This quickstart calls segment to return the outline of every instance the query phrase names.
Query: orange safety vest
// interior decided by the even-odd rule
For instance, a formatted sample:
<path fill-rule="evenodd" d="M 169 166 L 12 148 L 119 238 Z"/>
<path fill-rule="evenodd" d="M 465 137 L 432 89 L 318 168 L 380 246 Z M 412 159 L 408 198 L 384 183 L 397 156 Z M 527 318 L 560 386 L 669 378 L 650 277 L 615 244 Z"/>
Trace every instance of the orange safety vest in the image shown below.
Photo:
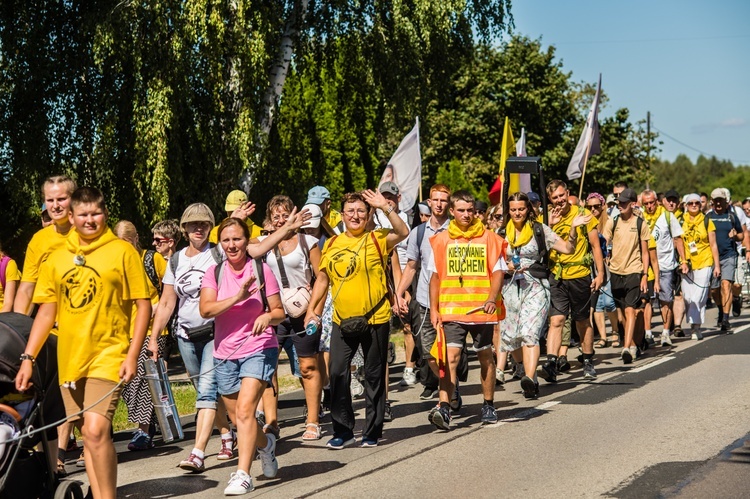
<path fill-rule="evenodd" d="M 467 313 L 484 306 L 490 292 L 492 270 L 498 259 L 505 257 L 507 242 L 492 231 L 486 229 L 481 236 L 470 239 L 460 238 L 451 240 L 448 231 L 440 232 L 430 239 L 440 285 L 438 309 L 444 322 L 485 323 L 497 323 L 505 318 L 505 309 L 500 292 L 495 300 L 496 312 L 488 315 L 481 310 Z"/>

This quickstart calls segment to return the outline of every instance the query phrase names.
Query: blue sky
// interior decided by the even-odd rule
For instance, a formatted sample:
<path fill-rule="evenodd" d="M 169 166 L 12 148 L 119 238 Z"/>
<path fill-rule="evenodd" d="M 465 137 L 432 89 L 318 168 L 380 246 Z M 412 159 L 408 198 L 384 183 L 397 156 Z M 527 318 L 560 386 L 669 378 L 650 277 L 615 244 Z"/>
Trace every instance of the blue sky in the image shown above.
<path fill-rule="evenodd" d="M 695 160 L 700 153 L 696 150 L 741 164 L 750 165 L 750 21 L 750 0 L 716 0 L 712 2 L 691 0 L 513 0 L 512 10 L 515 22 L 514 33 L 522 34 L 556 47 L 556 55 L 575 81 L 586 81 L 594 84 L 602 72 L 602 88 L 609 98 L 608 106 L 600 110 L 600 116 L 611 116 L 617 108 L 626 107 L 631 111 L 631 121 L 645 119 L 647 111 L 651 112 L 652 126 L 661 132 L 662 150 L 657 156 L 672 161 L 681 152 Z"/>

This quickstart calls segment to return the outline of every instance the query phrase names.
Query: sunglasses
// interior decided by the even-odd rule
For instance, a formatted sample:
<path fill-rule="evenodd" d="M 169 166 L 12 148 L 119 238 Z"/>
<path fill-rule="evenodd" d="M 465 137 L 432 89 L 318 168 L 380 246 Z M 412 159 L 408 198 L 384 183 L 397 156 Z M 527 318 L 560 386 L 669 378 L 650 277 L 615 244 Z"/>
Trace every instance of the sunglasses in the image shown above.
<path fill-rule="evenodd" d="M 700 206 L 701 204 L 701 202 L 699 201 L 690 201 L 692 202 L 687 202 L 686 205 L 691 206 Z"/>
<path fill-rule="evenodd" d="M 166 243 L 169 241 L 173 241 L 172 240 L 171 238 L 166 238 L 154 237 L 152 241 L 158 245 L 160 245 Z"/>
<path fill-rule="evenodd" d="M 603 204 L 589 204 L 591 205 L 586 205 L 587 208 L 592 209 L 601 209 L 602 205 Z"/>
<path fill-rule="evenodd" d="M 490 217 L 494 220 L 498 221 L 502 220 L 503 216 L 502 214 L 495 214 Z"/>

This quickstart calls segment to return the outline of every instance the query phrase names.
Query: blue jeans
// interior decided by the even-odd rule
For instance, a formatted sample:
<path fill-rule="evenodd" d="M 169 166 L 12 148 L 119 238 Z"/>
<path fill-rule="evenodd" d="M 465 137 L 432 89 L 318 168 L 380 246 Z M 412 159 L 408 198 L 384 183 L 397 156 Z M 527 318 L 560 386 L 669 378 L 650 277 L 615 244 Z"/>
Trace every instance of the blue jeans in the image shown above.
<path fill-rule="evenodd" d="M 178 336 L 178 347 L 188 375 L 192 377 L 202 373 L 207 373 L 191 379 L 197 391 L 196 409 L 217 409 L 217 404 L 218 392 L 213 360 L 214 340 L 206 342 L 195 343 Z"/>

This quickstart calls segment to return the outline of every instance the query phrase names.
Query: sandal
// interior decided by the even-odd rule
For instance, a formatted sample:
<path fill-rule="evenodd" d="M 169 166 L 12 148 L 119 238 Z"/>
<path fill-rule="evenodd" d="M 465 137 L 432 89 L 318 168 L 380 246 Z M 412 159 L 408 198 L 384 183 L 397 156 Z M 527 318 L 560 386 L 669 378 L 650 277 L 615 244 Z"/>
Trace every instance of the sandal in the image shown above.
<path fill-rule="evenodd" d="M 614 348 L 619 348 L 621 347 L 621 343 L 619 339 L 619 338 L 615 340 L 611 343 L 611 346 Z"/>
<path fill-rule="evenodd" d="M 66 471 L 64 462 L 58 458 L 57 462 L 56 471 L 57 476 L 61 478 L 67 476 L 67 472 Z"/>
<path fill-rule="evenodd" d="M 313 441 L 321 439 L 321 428 L 318 424 L 312 423 L 305 423 L 305 432 L 303 433 L 302 440 L 305 441 Z"/>
<path fill-rule="evenodd" d="M 609 342 L 605 339 L 599 339 L 594 345 L 595 348 L 605 348 L 609 346 Z"/>

